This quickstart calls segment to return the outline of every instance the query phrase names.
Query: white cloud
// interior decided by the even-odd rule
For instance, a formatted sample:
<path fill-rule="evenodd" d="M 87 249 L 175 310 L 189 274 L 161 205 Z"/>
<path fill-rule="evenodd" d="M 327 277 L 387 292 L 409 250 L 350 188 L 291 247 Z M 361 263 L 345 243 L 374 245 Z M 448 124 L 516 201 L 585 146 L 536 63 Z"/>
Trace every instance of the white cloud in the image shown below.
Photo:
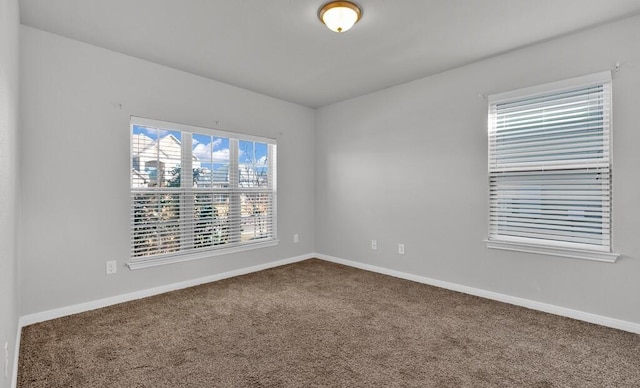
<path fill-rule="evenodd" d="M 161 138 L 169 134 L 169 130 L 155 128 L 149 127 L 141 127 L 139 126 L 140 131 L 153 139 L 160 138 Z"/>
<path fill-rule="evenodd" d="M 211 153 L 211 149 L 210 144 L 206 144 L 198 143 L 193 149 L 193 155 L 202 160 L 208 160 L 210 157 Z"/>
<path fill-rule="evenodd" d="M 214 151 L 212 155 L 212 161 L 215 162 L 228 162 L 230 157 L 230 153 L 228 147 L 227 149 L 217 150 L 219 151 Z"/>
<path fill-rule="evenodd" d="M 220 138 L 218 138 L 212 142 L 212 149 L 214 149 L 214 150 L 219 147 L 222 142 L 222 139 Z"/>
<path fill-rule="evenodd" d="M 211 143 L 207 144 L 198 143 L 193 149 L 193 155 L 202 161 L 207 162 L 211 161 L 215 163 L 228 161 L 230 153 L 228 148 L 212 151 L 212 147 L 214 148 L 222 142 L 217 140 Z"/>

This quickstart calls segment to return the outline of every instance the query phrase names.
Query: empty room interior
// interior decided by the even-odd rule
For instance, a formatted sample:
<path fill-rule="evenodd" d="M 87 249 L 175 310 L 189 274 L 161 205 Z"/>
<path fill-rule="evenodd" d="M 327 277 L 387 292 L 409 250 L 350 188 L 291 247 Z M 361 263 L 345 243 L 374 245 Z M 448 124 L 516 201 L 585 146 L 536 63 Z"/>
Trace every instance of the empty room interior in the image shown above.
<path fill-rule="evenodd" d="M 409 386 L 436 387 L 640 387 L 640 122 L 640 2 L 636 0 L 367 0 L 345 1 L 0 0 L 0 388 L 19 387 Z"/>

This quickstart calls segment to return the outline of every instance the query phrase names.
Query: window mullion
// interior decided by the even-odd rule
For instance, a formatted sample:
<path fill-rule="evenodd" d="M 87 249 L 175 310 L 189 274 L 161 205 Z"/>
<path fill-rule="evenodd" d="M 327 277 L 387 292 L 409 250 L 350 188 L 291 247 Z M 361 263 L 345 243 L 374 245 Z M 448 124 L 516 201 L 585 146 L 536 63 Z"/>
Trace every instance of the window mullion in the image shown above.
<path fill-rule="evenodd" d="M 242 227 L 241 222 L 241 196 L 239 184 L 239 141 L 236 139 L 229 139 L 229 146 L 230 150 L 229 157 L 229 185 L 231 189 L 230 197 L 229 214 L 230 223 L 231 227 L 230 232 L 230 242 L 236 243 L 241 241 L 241 231 Z"/>
<path fill-rule="evenodd" d="M 276 187 L 277 187 L 276 176 L 277 176 L 276 171 L 276 158 L 275 151 L 276 153 L 275 145 L 269 144 L 267 148 L 268 177 L 268 186 L 270 190 L 271 202 L 271 209 L 269 215 L 271 221 L 272 233 L 274 239 L 277 239 L 277 224 L 275 214 L 277 214 Z"/>
<path fill-rule="evenodd" d="M 194 200 L 192 158 L 192 135 L 188 132 L 182 132 L 181 157 L 180 177 L 181 203 L 180 219 L 181 227 L 181 250 L 188 250 L 193 248 L 194 244 Z"/>

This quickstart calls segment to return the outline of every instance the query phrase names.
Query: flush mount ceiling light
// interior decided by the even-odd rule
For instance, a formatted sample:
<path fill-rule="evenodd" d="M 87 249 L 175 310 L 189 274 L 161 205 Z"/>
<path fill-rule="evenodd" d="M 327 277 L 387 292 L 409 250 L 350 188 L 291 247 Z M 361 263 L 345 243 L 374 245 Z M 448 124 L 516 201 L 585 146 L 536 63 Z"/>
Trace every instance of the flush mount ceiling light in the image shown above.
<path fill-rule="evenodd" d="M 362 11 L 360 7 L 354 3 L 349 1 L 332 1 L 319 8 L 318 15 L 319 19 L 331 30 L 337 32 L 344 32 L 350 29 L 353 25 L 359 21 L 362 15 Z"/>

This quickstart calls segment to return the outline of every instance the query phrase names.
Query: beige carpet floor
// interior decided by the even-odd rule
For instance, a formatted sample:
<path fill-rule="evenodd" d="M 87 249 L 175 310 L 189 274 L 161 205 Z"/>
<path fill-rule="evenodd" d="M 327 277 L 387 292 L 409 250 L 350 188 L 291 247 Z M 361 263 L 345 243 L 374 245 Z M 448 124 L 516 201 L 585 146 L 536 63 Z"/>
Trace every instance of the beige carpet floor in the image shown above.
<path fill-rule="evenodd" d="M 19 363 L 19 387 L 399 387 L 640 387 L 640 336 L 633 334 L 314 259 L 298 263 L 28 326 L 23 329 Z"/>

